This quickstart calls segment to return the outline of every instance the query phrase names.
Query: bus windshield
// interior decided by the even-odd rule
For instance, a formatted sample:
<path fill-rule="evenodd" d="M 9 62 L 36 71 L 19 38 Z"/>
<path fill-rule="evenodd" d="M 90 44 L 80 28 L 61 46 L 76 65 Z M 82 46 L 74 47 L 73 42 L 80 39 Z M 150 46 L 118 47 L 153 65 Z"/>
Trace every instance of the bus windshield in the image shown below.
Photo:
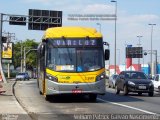
<path fill-rule="evenodd" d="M 93 47 L 92 48 L 86 47 L 68 47 L 70 46 L 64 47 L 56 47 L 52 45 L 48 45 L 47 56 L 47 67 L 55 71 L 80 72 L 93 71 L 98 70 L 102 68 L 104 68 L 104 55 L 102 47 L 97 48 Z"/>

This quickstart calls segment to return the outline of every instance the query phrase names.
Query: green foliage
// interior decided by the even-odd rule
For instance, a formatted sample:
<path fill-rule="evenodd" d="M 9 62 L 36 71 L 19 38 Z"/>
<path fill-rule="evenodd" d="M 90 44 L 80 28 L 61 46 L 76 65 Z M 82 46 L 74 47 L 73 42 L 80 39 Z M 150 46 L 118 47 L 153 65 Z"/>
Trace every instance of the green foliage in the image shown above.
<path fill-rule="evenodd" d="M 12 73 L 14 72 L 10 73 L 10 77 L 13 78 L 15 78 L 17 73 Z M 7 78 L 8 77 L 8 73 L 4 73 L 5 77 Z"/>
<path fill-rule="evenodd" d="M 14 50 L 13 54 L 14 58 L 14 64 L 15 68 L 20 67 L 21 65 L 21 46 L 22 48 L 22 61 L 23 63 L 24 53 L 24 46 L 26 50 L 26 54 L 28 52 L 28 54 L 26 56 L 26 68 L 32 70 L 35 66 L 36 68 L 37 55 L 37 51 L 34 51 L 30 49 L 37 49 L 39 43 L 32 39 L 33 40 L 28 39 L 24 41 L 22 41 L 16 42 L 14 45 Z M 31 50 L 30 52 L 27 51 Z"/>

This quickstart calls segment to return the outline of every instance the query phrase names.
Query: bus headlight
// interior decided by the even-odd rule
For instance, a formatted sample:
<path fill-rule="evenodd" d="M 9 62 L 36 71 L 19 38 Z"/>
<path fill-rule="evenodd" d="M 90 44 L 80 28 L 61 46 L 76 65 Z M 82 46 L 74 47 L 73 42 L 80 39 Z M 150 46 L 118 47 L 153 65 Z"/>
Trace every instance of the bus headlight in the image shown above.
<path fill-rule="evenodd" d="M 58 82 L 58 78 L 48 74 L 46 76 L 48 80 L 55 81 L 53 82 Z"/>
<path fill-rule="evenodd" d="M 105 79 L 106 75 L 105 72 L 103 73 L 98 76 L 97 75 L 96 81 L 101 81 L 99 80 Z"/>

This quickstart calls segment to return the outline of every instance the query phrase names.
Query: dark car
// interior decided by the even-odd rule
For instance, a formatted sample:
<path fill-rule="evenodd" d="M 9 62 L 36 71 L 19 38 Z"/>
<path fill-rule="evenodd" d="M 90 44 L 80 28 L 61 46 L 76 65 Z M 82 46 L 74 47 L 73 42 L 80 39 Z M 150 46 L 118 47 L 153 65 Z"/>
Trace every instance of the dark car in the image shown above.
<path fill-rule="evenodd" d="M 130 92 L 135 92 L 139 94 L 140 95 L 142 95 L 142 93 L 148 93 L 149 96 L 153 96 L 154 94 L 154 86 L 151 80 L 149 80 L 147 76 L 146 77 L 145 73 L 137 71 L 122 71 L 119 75 L 116 80 L 115 86 L 116 94 L 119 94 L 121 90 L 122 92 L 123 90 L 124 95 L 126 95 Z"/>
<path fill-rule="evenodd" d="M 113 74 L 113 75 L 109 77 L 108 84 L 109 89 L 111 86 L 111 88 L 115 88 L 115 85 L 116 79 L 118 75 L 117 74 Z"/>
<path fill-rule="evenodd" d="M 21 72 L 23 73 L 18 73 L 16 76 L 16 80 L 29 80 L 30 78 L 27 72 Z"/>

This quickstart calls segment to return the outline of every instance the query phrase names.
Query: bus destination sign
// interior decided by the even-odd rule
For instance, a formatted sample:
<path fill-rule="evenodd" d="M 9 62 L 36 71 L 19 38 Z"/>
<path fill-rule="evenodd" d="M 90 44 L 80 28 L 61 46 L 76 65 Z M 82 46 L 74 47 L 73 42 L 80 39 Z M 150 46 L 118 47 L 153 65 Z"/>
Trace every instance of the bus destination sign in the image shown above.
<path fill-rule="evenodd" d="M 101 40 L 97 40 L 93 39 L 94 40 L 89 40 L 79 39 L 71 40 L 67 39 L 69 40 L 53 40 L 53 45 L 56 46 L 92 46 L 90 47 L 95 46 L 101 46 L 102 45 L 102 41 Z"/>

